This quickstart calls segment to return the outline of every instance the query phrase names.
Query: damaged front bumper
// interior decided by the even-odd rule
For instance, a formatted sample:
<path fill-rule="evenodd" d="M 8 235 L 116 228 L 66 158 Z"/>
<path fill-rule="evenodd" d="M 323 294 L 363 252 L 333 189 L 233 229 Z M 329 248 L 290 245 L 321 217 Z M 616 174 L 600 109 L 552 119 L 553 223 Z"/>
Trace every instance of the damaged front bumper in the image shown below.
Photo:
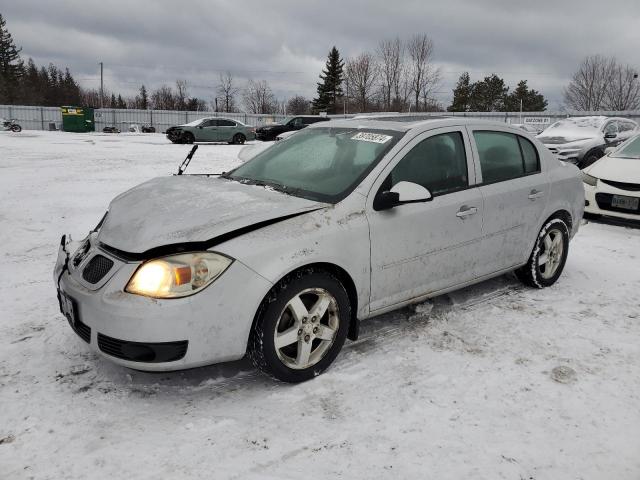
<path fill-rule="evenodd" d="M 134 369 L 154 371 L 176 370 L 238 359 L 244 355 L 252 322 L 261 300 L 271 287 L 270 283 L 240 262 L 235 261 L 222 276 L 203 291 L 189 297 L 170 299 L 156 299 L 128 293 L 123 290 L 140 263 L 120 259 L 100 246 L 95 232 L 81 242 L 73 242 L 67 234 L 61 238 L 54 275 L 60 310 L 74 331 L 95 351 L 117 363 Z"/>

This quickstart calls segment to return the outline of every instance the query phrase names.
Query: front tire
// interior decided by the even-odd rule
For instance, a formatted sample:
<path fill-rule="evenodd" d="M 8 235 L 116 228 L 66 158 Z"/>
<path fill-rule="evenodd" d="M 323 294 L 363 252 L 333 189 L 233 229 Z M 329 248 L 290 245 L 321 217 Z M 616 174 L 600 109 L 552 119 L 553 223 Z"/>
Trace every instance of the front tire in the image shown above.
<path fill-rule="evenodd" d="M 16 133 L 21 132 L 22 129 L 20 125 L 15 124 L 11 126 L 11 131 L 15 132 Z"/>
<path fill-rule="evenodd" d="M 516 275 L 524 284 L 536 288 L 542 288 L 550 286 L 554 284 L 560 276 L 564 268 L 568 254 L 569 244 L 569 230 L 567 225 L 563 219 L 555 217 L 549 220 L 539 233 L 534 248 L 526 265 L 515 271 Z"/>
<path fill-rule="evenodd" d="M 195 140 L 195 138 L 193 134 L 189 132 L 185 132 L 182 136 L 182 143 L 189 144 L 193 144 Z"/>
<path fill-rule="evenodd" d="M 256 321 L 249 340 L 248 354 L 255 366 L 263 372 L 284 382 L 297 383 L 311 379 L 323 372 L 335 359 L 342 347 L 347 336 L 351 314 L 351 307 L 346 290 L 336 277 L 322 270 L 308 269 L 291 275 L 277 284 L 263 302 L 256 315 Z"/>
<path fill-rule="evenodd" d="M 242 134 L 239 133 L 235 134 L 232 140 L 232 143 L 237 145 L 241 145 L 245 143 L 246 139 L 246 137 Z"/>

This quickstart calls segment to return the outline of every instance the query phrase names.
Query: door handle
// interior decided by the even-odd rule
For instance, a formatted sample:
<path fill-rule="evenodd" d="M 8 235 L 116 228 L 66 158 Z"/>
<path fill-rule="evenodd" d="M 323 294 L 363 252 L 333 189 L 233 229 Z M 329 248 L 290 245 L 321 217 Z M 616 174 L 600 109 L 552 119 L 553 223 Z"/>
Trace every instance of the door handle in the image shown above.
<path fill-rule="evenodd" d="M 476 214 L 478 210 L 477 207 L 470 207 L 465 205 L 464 204 L 456 214 L 457 218 L 463 218 Z"/>
<path fill-rule="evenodd" d="M 544 195 L 544 191 L 540 191 L 536 189 L 532 189 L 529 194 L 528 197 L 530 200 L 535 200 L 542 197 Z"/>

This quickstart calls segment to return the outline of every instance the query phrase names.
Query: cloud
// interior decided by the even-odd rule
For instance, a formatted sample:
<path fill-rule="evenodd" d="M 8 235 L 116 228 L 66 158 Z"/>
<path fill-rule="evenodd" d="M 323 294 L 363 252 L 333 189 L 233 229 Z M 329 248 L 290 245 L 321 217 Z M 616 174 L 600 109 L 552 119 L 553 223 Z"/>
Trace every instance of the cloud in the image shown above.
<path fill-rule="evenodd" d="M 561 92 L 570 75 L 584 56 L 596 53 L 616 56 L 623 62 L 637 61 L 636 48 L 640 40 L 640 31 L 635 24 L 640 12 L 640 4 L 633 0 L 601 2 L 580 0 L 517 2 L 509 0 L 448 0 L 444 3 L 413 0 L 395 1 L 254 1 L 232 2 L 218 0 L 164 1 L 22 1 L 5 4 L 2 13 L 17 44 L 23 47 L 23 54 L 42 64 L 53 62 L 60 66 L 68 66 L 85 87 L 98 86 L 98 62 L 104 62 L 106 85 L 109 89 L 131 94 L 143 83 L 150 87 L 174 83 L 177 78 L 187 79 L 191 93 L 209 100 L 215 96 L 215 85 L 221 72 L 231 70 L 242 86 L 249 78 L 268 80 L 277 96 L 284 98 L 299 94 L 312 97 L 329 49 L 335 44 L 344 56 L 352 56 L 366 50 L 374 51 L 380 39 L 398 36 L 406 38 L 415 33 L 427 33 L 435 42 L 435 61 L 441 66 L 443 77 L 437 96 L 446 104 L 450 101 L 451 91 L 461 71 L 469 71 L 473 80 L 495 72 L 513 86 L 521 79 L 528 79 L 530 86 L 542 91 L 551 101 L 551 107 L 557 107 L 561 100 Z"/>

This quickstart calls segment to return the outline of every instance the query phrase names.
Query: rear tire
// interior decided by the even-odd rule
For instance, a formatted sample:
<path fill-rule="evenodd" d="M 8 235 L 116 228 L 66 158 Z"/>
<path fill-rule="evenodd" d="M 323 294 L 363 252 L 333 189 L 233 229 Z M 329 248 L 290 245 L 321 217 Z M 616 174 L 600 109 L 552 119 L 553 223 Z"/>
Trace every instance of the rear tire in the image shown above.
<path fill-rule="evenodd" d="M 232 142 L 234 144 L 241 145 L 245 143 L 246 139 L 246 137 L 242 134 L 238 133 L 234 135 Z"/>
<path fill-rule="evenodd" d="M 193 134 L 189 132 L 185 132 L 182 136 L 182 143 L 189 144 L 193 144 L 195 140 L 194 136 Z"/>
<path fill-rule="evenodd" d="M 256 320 L 249 339 L 248 354 L 254 365 L 264 373 L 284 382 L 295 383 L 306 381 L 322 373 L 334 360 L 343 346 L 348 333 L 351 316 L 351 307 L 347 292 L 338 279 L 328 272 L 309 268 L 286 277 L 273 288 L 262 303 L 256 315 Z"/>
<path fill-rule="evenodd" d="M 22 129 L 20 125 L 13 125 L 10 130 L 16 133 L 21 132 Z"/>
<path fill-rule="evenodd" d="M 567 224 L 560 218 L 556 217 L 549 220 L 541 230 L 536 240 L 536 242 L 527 264 L 515 271 L 516 275 L 524 284 L 536 288 L 542 288 L 550 286 L 554 284 L 560 276 L 564 268 L 569 250 L 569 230 Z"/>

